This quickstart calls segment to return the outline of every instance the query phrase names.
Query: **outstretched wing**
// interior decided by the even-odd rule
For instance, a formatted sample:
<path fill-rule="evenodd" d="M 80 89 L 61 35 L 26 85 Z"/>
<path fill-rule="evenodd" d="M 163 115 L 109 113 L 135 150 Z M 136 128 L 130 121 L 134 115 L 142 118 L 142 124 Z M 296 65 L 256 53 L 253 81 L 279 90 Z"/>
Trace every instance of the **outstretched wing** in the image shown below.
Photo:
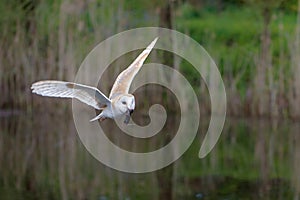
<path fill-rule="evenodd" d="M 70 82 L 69 82 L 47 80 L 45 81 L 40 81 L 33 84 L 32 84 L 31 88 L 33 93 L 44 96 L 52 97 L 71 98 L 75 98 L 82 102 L 87 104 L 99 110 L 106 106 L 110 104 L 111 102 L 104 94 L 100 92 L 97 88 Z"/>
<path fill-rule="evenodd" d="M 111 99 L 113 95 L 118 93 L 127 94 L 128 92 L 133 79 L 143 64 L 145 60 L 148 56 L 153 48 L 158 38 L 155 38 L 147 48 L 139 55 L 129 67 L 120 73 L 115 82 L 111 90 L 109 97 Z"/>

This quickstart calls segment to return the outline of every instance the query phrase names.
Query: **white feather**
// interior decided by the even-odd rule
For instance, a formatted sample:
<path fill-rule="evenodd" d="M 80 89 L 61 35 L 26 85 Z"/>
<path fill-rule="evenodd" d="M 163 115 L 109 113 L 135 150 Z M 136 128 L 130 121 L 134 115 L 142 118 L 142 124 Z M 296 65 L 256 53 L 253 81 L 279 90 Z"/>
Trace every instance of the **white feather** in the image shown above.
<path fill-rule="evenodd" d="M 84 85 L 69 82 L 57 81 L 53 81 L 50 80 L 46 81 L 40 81 L 33 84 L 31 88 L 33 93 L 40 94 L 38 95 L 51 97 L 70 98 L 75 98 L 82 102 L 87 104 L 95 108 L 96 109 L 102 109 L 101 107 L 109 105 L 111 102 L 107 97 L 96 88 Z"/>

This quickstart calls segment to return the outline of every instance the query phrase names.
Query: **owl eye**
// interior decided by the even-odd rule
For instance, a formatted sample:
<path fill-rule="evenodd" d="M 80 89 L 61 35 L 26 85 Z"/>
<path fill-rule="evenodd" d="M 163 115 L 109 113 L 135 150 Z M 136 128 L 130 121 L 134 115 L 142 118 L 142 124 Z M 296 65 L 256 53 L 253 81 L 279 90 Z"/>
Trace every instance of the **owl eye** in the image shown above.
<path fill-rule="evenodd" d="M 124 101 L 121 102 L 123 103 L 121 104 L 126 105 L 126 102 Z"/>

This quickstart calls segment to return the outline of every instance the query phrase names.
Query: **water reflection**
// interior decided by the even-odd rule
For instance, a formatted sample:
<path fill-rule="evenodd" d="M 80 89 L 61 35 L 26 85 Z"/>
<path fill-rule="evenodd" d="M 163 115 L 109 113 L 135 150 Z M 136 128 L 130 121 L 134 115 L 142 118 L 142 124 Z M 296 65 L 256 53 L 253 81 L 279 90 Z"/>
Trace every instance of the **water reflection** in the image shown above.
<path fill-rule="evenodd" d="M 40 110 L 25 113 L 1 118 L 0 123 L 0 193 L 1 199 L 158 199 L 299 199 L 300 187 L 300 146 L 299 123 L 284 121 L 273 122 L 262 120 L 236 119 L 228 119 L 220 139 L 213 151 L 204 159 L 198 159 L 198 154 L 200 143 L 207 128 L 207 121 L 202 121 L 197 139 L 184 155 L 172 165 L 156 172 L 144 174 L 128 174 L 115 171 L 101 164 L 88 153 L 80 142 L 75 129 L 69 108 L 62 108 L 51 111 L 45 106 Z M 107 136 L 115 143 L 126 149 L 142 152 L 159 148 L 172 139 L 174 131 L 172 124 L 176 123 L 177 118 L 168 116 L 167 124 L 160 135 L 151 139 L 134 139 L 125 134 L 121 133 L 114 123 L 106 122 L 103 126 L 113 134 Z M 150 119 L 136 116 L 137 123 L 141 124 Z"/>

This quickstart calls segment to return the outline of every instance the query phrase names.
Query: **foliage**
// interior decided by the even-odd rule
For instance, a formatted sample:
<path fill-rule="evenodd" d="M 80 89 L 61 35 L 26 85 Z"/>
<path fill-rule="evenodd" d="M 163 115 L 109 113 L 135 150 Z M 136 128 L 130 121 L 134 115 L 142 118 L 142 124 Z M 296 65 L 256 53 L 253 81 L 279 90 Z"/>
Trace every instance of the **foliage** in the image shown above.
<path fill-rule="evenodd" d="M 228 86 L 233 83 L 235 78 L 239 78 L 235 83 L 242 96 L 245 96 L 246 89 L 251 87 L 260 51 L 260 36 L 262 29 L 262 20 L 259 11 L 247 6 L 238 8 L 234 7 L 228 7 L 223 11 L 217 14 L 203 10 L 197 11 L 188 4 L 182 6 L 180 14 L 177 18 L 176 25 L 177 29 L 188 34 L 202 45 L 210 54 L 216 62 Z M 295 14 L 277 11 L 274 15 L 271 26 L 272 46 L 273 62 L 275 69 L 273 74 L 278 74 L 278 70 L 282 62 L 288 61 L 288 59 L 280 61 L 278 56 L 281 52 L 288 57 L 289 51 L 289 44 L 294 33 L 296 20 Z M 191 80 L 194 80 L 194 74 L 190 73 L 187 65 L 182 65 L 182 69 Z M 284 70 L 285 72 L 288 68 L 288 63 Z"/>

